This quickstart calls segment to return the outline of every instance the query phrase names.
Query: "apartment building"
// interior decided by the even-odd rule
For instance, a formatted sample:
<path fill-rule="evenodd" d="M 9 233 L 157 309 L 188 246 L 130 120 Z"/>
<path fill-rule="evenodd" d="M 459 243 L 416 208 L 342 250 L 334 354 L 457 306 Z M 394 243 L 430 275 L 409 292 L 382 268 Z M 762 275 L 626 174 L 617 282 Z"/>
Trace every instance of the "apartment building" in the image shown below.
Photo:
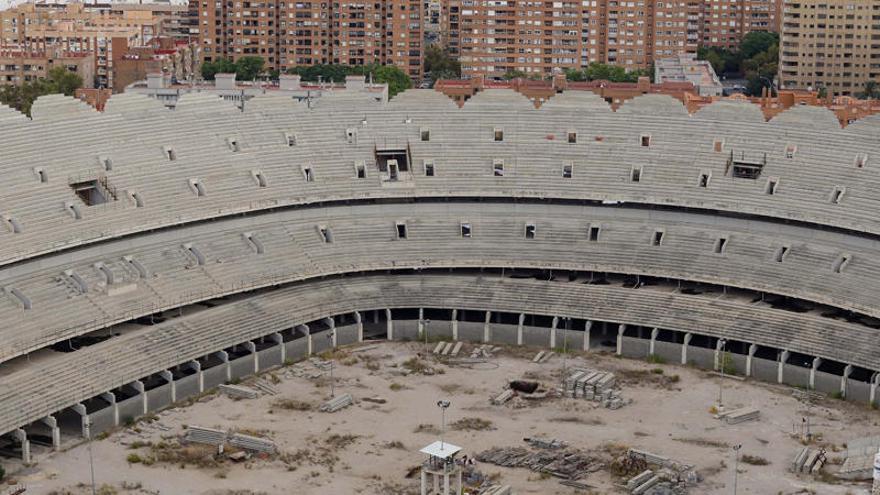
<path fill-rule="evenodd" d="M 785 0 L 781 41 L 779 74 L 780 86 L 787 89 L 813 89 L 826 88 L 831 95 L 856 95 L 862 91 L 867 81 L 880 81 L 880 25 L 877 21 L 880 17 L 880 0 Z"/>
<path fill-rule="evenodd" d="M 186 7 L 167 4 L 142 4 L 24 3 L 0 13 L 0 48 L 27 53 L 39 53 L 60 51 L 80 57 L 89 55 L 94 61 L 94 71 L 93 84 L 99 87 L 113 87 L 113 62 L 125 55 L 130 47 L 143 46 L 166 31 L 182 36 L 187 29 L 181 22 L 187 11 Z"/>
<path fill-rule="evenodd" d="M 699 44 L 735 48 L 746 33 L 752 30 L 778 30 L 778 0 L 711 0 L 629 1 L 619 0 L 550 1 L 490 0 L 446 0 L 441 11 L 441 40 L 452 54 L 460 57 L 464 77 L 484 76 L 497 78 L 512 70 L 546 76 L 555 68 L 577 68 L 595 62 L 619 65 L 631 69 L 646 69 L 657 59 L 676 56 L 682 53 L 696 53 Z"/>
<path fill-rule="evenodd" d="M 781 17 L 782 0 L 703 0 L 701 19 L 702 26 L 701 45 L 732 49 L 736 49 L 744 36 L 753 31 L 760 31 L 779 32 Z"/>
<path fill-rule="evenodd" d="M 196 0 L 198 4 L 199 36 L 205 62 L 222 58 L 236 60 L 245 56 L 258 56 L 264 59 L 267 68 L 283 71 L 292 67 L 325 64 L 364 65 L 373 63 L 397 65 L 415 80 L 421 79 L 423 54 L 423 23 L 425 4 L 420 0 L 384 0 L 340 2 L 253 2 L 237 0 Z"/>
<path fill-rule="evenodd" d="M 94 84 L 95 69 L 94 64 L 94 57 L 87 53 L 77 53 L 65 52 L 59 49 L 48 51 L 24 51 L 16 49 L 0 49 L 0 86 L 9 85 L 19 85 L 26 82 L 32 82 L 47 76 L 50 70 L 56 67 L 62 67 L 71 72 L 77 73 L 83 79 L 83 86 L 90 87 Z"/>

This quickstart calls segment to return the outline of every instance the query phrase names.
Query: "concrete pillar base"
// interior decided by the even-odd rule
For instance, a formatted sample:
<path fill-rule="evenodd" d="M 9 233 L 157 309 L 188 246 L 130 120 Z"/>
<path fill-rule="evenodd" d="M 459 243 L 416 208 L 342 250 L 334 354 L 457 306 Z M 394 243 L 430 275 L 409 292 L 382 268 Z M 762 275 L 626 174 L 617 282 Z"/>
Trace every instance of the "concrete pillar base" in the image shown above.
<path fill-rule="evenodd" d="M 394 340 L 393 330 L 393 326 L 392 313 L 390 309 L 385 309 L 386 316 L 387 320 L 387 340 Z"/>
<path fill-rule="evenodd" d="M 784 379 L 784 366 L 790 356 L 790 352 L 784 349 L 780 354 L 778 365 L 777 376 L 777 382 L 782 384 Z"/>
<path fill-rule="evenodd" d="M 745 373 L 747 377 L 752 377 L 752 367 L 754 356 L 757 350 L 757 344 L 750 344 L 746 360 L 746 368 Z"/>
<path fill-rule="evenodd" d="M 618 355 L 622 355 L 623 338 L 626 327 L 625 324 L 619 324 L 618 329 L 617 337 L 616 354 Z"/>
<path fill-rule="evenodd" d="M 590 343 L 591 331 L 593 322 L 588 319 L 585 323 L 584 335 L 583 348 L 584 351 L 590 351 Z"/>
<path fill-rule="evenodd" d="M 517 335 L 517 345 L 522 347 L 523 343 L 523 329 L 525 317 L 525 314 L 521 313 L 518 320 Z"/>
<path fill-rule="evenodd" d="M 26 464 L 30 464 L 32 462 L 30 446 L 30 442 L 27 437 L 25 430 L 21 429 L 16 429 L 13 433 L 15 437 L 21 444 L 21 454 L 22 462 Z"/>
<path fill-rule="evenodd" d="M 684 337 L 682 346 L 681 355 L 681 364 L 684 365 L 688 364 L 688 347 L 690 342 L 692 338 L 692 333 L 686 333 Z"/>

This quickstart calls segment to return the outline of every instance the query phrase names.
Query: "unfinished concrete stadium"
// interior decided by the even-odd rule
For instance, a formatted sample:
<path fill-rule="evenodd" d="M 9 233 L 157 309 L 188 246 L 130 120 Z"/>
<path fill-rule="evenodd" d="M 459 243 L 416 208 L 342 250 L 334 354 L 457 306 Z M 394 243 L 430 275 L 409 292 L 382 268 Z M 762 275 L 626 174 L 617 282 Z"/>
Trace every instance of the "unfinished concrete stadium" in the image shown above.
<path fill-rule="evenodd" d="M 434 338 L 552 349 L 566 345 L 586 351 L 608 346 L 617 355 L 717 368 L 723 342 L 738 375 L 840 395 L 862 404 L 876 404 L 880 373 L 880 201 L 879 118 L 869 117 L 842 129 L 833 113 L 821 107 L 795 107 L 766 123 L 759 109 L 745 102 L 718 102 L 691 115 L 673 98 L 645 94 L 612 112 L 606 102 L 591 93 L 563 92 L 537 108 L 520 94 L 505 90 L 482 91 L 460 108 L 440 93 L 411 89 L 385 104 L 341 93 L 302 103 L 270 96 L 253 98 L 243 109 L 208 95 L 184 95 L 174 111 L 141 95 L 114 95 L 102 114 L 73 99 L 53 95 L 36 101 L 31 120 L 8 108 L 0 109 L 3 180 L 0 184 L 0 302 L 4 323 L 0 332 L 0 441 L 30 463 L 29 434 L 51 435 L 55 449 L 69 436 L 93 435 L 226 382 L 363 339 L 418 340 L 428 330 Z"/>

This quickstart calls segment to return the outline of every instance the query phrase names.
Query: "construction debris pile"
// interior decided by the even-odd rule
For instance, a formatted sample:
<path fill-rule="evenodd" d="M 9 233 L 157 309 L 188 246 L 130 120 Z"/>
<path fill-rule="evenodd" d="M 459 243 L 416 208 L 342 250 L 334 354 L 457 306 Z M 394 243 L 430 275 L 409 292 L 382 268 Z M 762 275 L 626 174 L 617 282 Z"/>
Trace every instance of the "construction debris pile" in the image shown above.
<path fill-rule="evenodd" d="M 463 345 L 462 341 L 456 342 L 449 342 L 439 341 L 433 351 L 433 355 L 444 356 L 450 356 L 454 357 L 458 355 Z"/>
<path fill-rule="evenodd" d="M 328 376 L 332 362 L 316 357 L 312 357 L 308 359 L 289 366 L 283 370 L 283 378 L 290 379 L 295 377 L 313 380 Z"/>
<path fill-rule="evenodd" d="M 563 395 L 574 398 L 580 398 L 601 403 L 604 407 L 615 410 L 631 403 L 633 399 L 624 399 L 621 395 L 621 390 L 614 388 L 617 382 L 614 373 L 609 372 L 578 368 L 571 371 L 565 378 L 563 382 Z"/>
<path fill-rule="evenodd" d="M 235 432 L 196 426 L 188 426 L 185 434 L 183 438 L 184 442 L 202 444 L 214 446 L 218 448 L 218 453 L 222 453 L 225 446 L 229 445 L 240 449 L 263 454 L 273 454 L 277 452 L 277 446 L 271 440 L 241 433 Z"/>
<path fill-rule="evenodd" d="M 537 401 L 545 399 L 551 396 L 551 391 L 543 387 L 540 382 L 531 380 L 510 380 L 507 384 L 502 392 L 490 398 L 490 402 L 494 405 L 502 405 L 516 398 L 514 407 L 526 407 L 526 404 L 519 400 L 532 401 Z"/>
<path fill-rule="evenodd" d="M 626 487 L 629 492 L 634 495 L 681 495 L 686 494 L 689 486 L 693 486 L 699 482 L 699 478 L 692 465 L 680 463 L 669 458 L 646 451 L 634 449 L 629 449 L 623 459 L 619 459 L 615 462 L 632 467 L 646 467 L 636 475 L 627 480 Z"/>
<path fill-rule="evenodd" d="M 327 401 L 318 408 L 322 412 L 327 412 L 332 413 L 342 409 L 349 406 L 353 404 L 353 398 L 350 394 L 346 393 L 339 396 L 334 397 Z"/>
<path fill-rule="evenodd" d="M 604 463 L 596 457 L 576 449 L 567 449 L 565 443 L 554 439 L 524 439 L 537 450 L 521 447 L 496 447 L 477 454 L 476 460 L 504 467 L 526 468 L 536 472 L 550 475 L 565 481 L 573 482 L 582 479 L 590 473 L 598 471 L 604 467 Z M 570 486 L 581 487 L 588 487 L 583 483 L 566 484 Z"/>

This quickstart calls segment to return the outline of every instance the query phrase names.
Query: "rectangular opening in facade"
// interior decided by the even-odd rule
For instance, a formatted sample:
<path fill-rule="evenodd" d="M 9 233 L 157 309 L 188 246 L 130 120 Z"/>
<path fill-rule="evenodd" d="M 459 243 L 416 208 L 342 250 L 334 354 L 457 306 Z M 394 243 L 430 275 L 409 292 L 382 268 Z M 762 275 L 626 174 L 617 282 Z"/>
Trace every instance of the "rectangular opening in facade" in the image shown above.
<path fill-rule="evenodd" d="M 262 171 L 258 170 L 254 170 L 256 171 L 252 171 L 252 174 L 256 183 L 259 187 L 264 188 L 268 186 L 268 183 L 266 178 Z"/>
<path fill-rule="evenodd" d="M 790 144 L 786 146 L 785 155 L 786 159 L 793 159 L 797 151 L 797 146 L 795 145 Z"/>
<path fill-rule="evenodd" d="M 76 195 L 85 205 L 90 206 L 107 203 L 108 201 L 102 186 L 98 180 L 92 180 L 88 181 L 75 183 L 70 185 Z"/>
<path fill-rule="evenodd" d="M 642 147 L 650 147 L 651 145 L 651 136 L 649 135 L 641 135 L 640 138 L 640 143 Z"/>
<path fill-rule="evenodd" d="M 430 141 L 430 131 L 426 129 L 422 129 L 420 132 L 420 139 L 422 142 L 426 142 Z"/>
<path fill-rule="evenodd" d="M 845 254 L 837 258 L 834 263 L 832 268 L 835 273 L 842 273 L 846 267 L 850 262 L 852 256 Z"/>
<path fill-rule="evenodd" d="M 776 193 L 779 182 L 777 178 L 770 178 L 767 182 L 765 189 L 765 194 L 770 195 L 775 195 Z"/>
<path fill-rule="evenodd" d="M 35 167 L 34 172 L 38 179 L 40 183 L 48 183 L 48 175 L 46 171 L 42 168 L 36 168 Z"/>
<path fill-rule="evenodd" d="M 493 132 L 494 134 L 494 141 L 497 142 L 503 142 L 504 138 L 504 133 L 503 129 L 499 128 L 495 128 Z"/>
<path fill-rule="evenodd" d="M 840 204 L 845 193 L 845 188 L 841 186 L 836 186 L 832 192 L 831 197 L 831 204 Z"/>
<path fill-rule="evenodd" d="M 726 251 L 727 243 L 728 239 L 724 237 L 719 237 L 716 241 L 714 245 L 714 252 L 717 254 L 722 254 Z"/>
<path fill-rule="evenodd" d="M 305 181 L 308 182 L 312 182 L 314 181 L 314 177 L 312 168 L 309 166 L 306 166 L 302 167 L 302 173 Z"/>
<path fill-rule="evenodd" d="M 734 178 L 757 179 L 760 175 L 767 161 L 765 153 L 762 159 L 747 159 L 744 152 L 741 152 L 739 158 L 735 158 L 733 149 L 731 151 L 727 163 L 725 171 L 725 176 L 729 171 Z"/>
<path fill-rule="evenodd" d="M 562 177 L 565 179 L 571 179 L 573 174 L 573 163 L 568 162 L 570 163 L 567 163 L 563 164 L 562 171 Z"/>
<path fill-rule="evenodd" d="M 364 161 L 357 161 L 354 166 L 356 175 L 354 176 L 358 179 L 362 179 L 366 178 L 366 165 Z"/>
<path fill-rule="evenodd" d="M 199 197 L 206 196 L 206 190 L 203 184 L 200 179 L 190 179 L 189 183 L 192 191 Z"/>
<path fill-rule="evenodd" d="M 718 153 L 723 151 L 724 141 L 723 139 L 715 139 L 713 143 L 713 148 L 714 152 Z"/>
<path fill-rule="evenodd" d="M 407 227 L 405 223 L 403 222 L 397 222 L 396 225 L 396 230 L 397 238 L 400 239 L 407 239 Z"/>
<path fill-rule="evenodd" d="M 398 164 L 395 160 L 391 160 L 387 163 L 388 175 L 390 181 L 397 181 L 399 178 L 399 171 Z"/>
<path fill-rule="evenodd" d="M 569 144 L 576 144 L 577 142 L 577 132 L 573 131 L 568 131 L 567 136 L 567 140 Z"/>
<path fill-rule="evenodd" d="M 498 177 L 504 177 L 504 164 L 503 160 L 499 159 L 495 159 L 493 162 L 493 176 Z"/>
<path fill-rule="evenodd" d="M 424 173 L 426 177 L 434 177 L 435 175 L 435 166 L 433 161 L 427 161 L 427 160 L 423 162 L 424 168 Z"/>
<path fill-rule="evenodd" d="M 588 229 L 588 239 L 593 242 L 598 242 L 600 234 L 600 226 L 596 225 L 590 225 Z"/>
<path fill-rule="evenodd" d="M 631 170 L 631 176 L 630 174 L 631 182 L 640 182 L 642 174 L 642 168 L 640 167 L 633 167 Z"/>
<path fill-rule="evenodd" d="M 144 204 L 142 196 L 136 191 L 129 191 L 129 195 L 131 199 L 135 204 L 135 206 L 139 208 L 144 206 Z"/>
<path fill-rule="evenodd" d="M 392 162 L 392 161 L 396 163 L 399 171 L 404 172 L 409 171 L 409 152 L 407 148 L 391 148 L 387 149 L 376 149 L 375 154 L 376 163 L 378 168 L 381 172 L 388 172 L 388 163 Z"/>
<path fill-rule="evenodd" d="M 286 133 L 284 134 L 285 140 L 285 142 L 288 147 L 292 147 L 296 146 L 297 142 L 296 135 L 291 133 Z"/>
<path fill-rule="evenodd" d="M 855 164 L 857 168 L 863 168 L 867 165 L 868 159 L 868 155 L 865 153 L 858 153 L 856 156 L 855 160 Z"/>
<path fill-rule="evenodd" d="M 664 232 L 661 230 L 655 230 L 652 236 L 651 244 L 654 246 L 659 246 L 662 244 L 664 236 Z"/>
<path fill-rule="evenodd" d="M 699 183 L 699 187 L 703 188 L 707 188 L 708 186 L 711 175 L 705 172 L 700 174 Z"/>
<path fill-rule="evenodd" d="M 318 232 L 322 242 L 327 243 L 333 243 L 333 237 L 330 228 L 324 225 L 318 225 Z"/>
<path fill-rule="evenodd" d="M 176 152 L 173 148 L 169 147 L 164 147 L 163 150 L 164 153 L 166 158 L 170 161 L 175 161 L 177 158 Z"/>
<path fill-rule="evenodd" d="M 111 171 L 112 169 L 112 161 L 110 158 L 103 156 L 99 156 L 98 159 L 99 163 L 104 170 L 107 171 Z"/>
<path fill-rule="evenodd" d="M 790 248 L 787 246 L 780 246 L 776 251 L 774 257 L 775 261 L 780 263 L 783 262 L 790 252 Z"/>
<path fill-rule="evenodd" d="M 472 236 L 472 231 L 471 224 L 469 223 L 461 223 L 460 225 L 460 229 L 461 237 L 466 238 L 471 238 Z"/>
<path fill-rule="evenodd" d="M 527 223 L 525 226 L 525 238 L 528 239 L 534 239 L 536 235 L 536 224 L 532 223 Z"/>

